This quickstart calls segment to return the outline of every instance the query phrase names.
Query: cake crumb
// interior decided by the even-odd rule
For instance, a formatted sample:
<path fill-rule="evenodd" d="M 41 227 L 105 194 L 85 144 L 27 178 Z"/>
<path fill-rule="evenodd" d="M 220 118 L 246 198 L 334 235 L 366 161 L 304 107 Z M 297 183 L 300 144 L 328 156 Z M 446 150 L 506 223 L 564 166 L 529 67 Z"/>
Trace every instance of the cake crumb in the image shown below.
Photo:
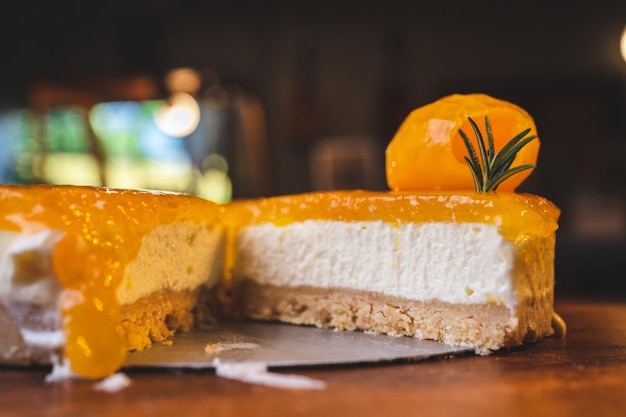
<path fill-rule="evenodd" d="M 238 343 L 232 343 L 216 342 L 218 343 L 207 344 L 204 350 L 208 354 L 215 354 L 219 353 L 223 351 L 238 349 L 255 349 L 259 347 L 259 345 L 252 343 L 244 343 L 246 342 Z"/>
<path fill-rule="evenodd" d="M 54 355 L 51 359 L 52 365 L 52 369 L 50 373 L 45 376 L 45 383 L 52 384 L 66 381 L 68 380 L 77 378 L 77 376 L 72 370 L 69 361 L 63 359 Z"/>
<path fill-rule="evenodd" d="M 124 373 L 116 373 L 102 380 L 95 384 L 93 388 L 98 391 L 103 391 L 113 393 L 120 391 L 125 388 L 129 386 L 131 382 L 130 378 Z"/>
<path fill-rule="evenodd" d="M 217 359 L 213 361 L 213 363 L 218 376 L 247 383 L 263 385 L 278 388 L 296 390 L 322 390 L 326 388 L 326 382 L 298 375 L 289 374 L 285 374 L 269 372 L 265 363 L 257 362 L 223 363 Z"/>
<path fill-rule="evenodd" d="M 174 340 L 168 339 L 166 340 L 164 340 L 160 343 L 163 345 L 168 346 L 172 346 L 174 342 L 172 341 Z"/>

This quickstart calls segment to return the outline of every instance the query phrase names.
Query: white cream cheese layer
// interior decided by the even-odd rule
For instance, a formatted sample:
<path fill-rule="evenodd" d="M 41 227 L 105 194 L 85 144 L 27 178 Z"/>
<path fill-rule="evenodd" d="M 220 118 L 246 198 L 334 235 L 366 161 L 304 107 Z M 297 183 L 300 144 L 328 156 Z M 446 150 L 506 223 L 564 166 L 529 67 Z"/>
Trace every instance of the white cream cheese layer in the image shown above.
<path fill-rule="evenodd" d="M 4 231 L 0 231 L 0 301 L 13 324 L 21 333 L 21 341 L 12 341 L 13 344 L 20 342 L 32 347 L 51 350 L 64 345 L 64 336 L 61 330 L 61 322 L 58 301 L 62 291 L 53 269 L 52 260 L 52 251 L 63 235 L 62 231 L 46 230 L 35 234 L 26 234 Z"/>
<path fill-rule="evenodd" d="M 498 303 L 513 309 L 517 302 L 513 280 L 514 268 L 514 246 L 499 234 L 498 226 L 479 223 L 433 223 L 392 225 L 381 221 L 361 222 L 317 221 L 310 220 L 279 227 L 269 223 L 245 227 L 239 234 L 237 240 L 237 259 L 234 271 L 234 278 L 250 278 L 260 283 L 281 286 L 311 286 L 325 288 L 347 288 L 418 300 L 436 299 L 452 303 Z"/>
<path fill-rule="evenodd" d="M 63 235 L 62 231 L 46 230 L 35 234 L 29 235 L 16 232 L 0 231 L 0 298 L 32 304 L 41 307 L 56 307 L 56 300 L 59 292 L 59 288 L 52 264 L 52 253 L 56 244 Z"/>

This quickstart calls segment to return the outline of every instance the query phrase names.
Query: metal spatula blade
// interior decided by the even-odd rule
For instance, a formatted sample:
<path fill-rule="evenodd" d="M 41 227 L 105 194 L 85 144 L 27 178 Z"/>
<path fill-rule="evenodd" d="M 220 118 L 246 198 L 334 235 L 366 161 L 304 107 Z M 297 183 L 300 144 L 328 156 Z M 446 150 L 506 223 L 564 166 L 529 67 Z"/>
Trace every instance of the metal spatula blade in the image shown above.
<path fill-rule="evenodd" d="M 132 368 L 215 368 L 216 358 L 221 363 L 261 362 L 270 367 L 282 367 L 313 366 L 370 363 L 404 360 L 422 360 L 428 358 L 455 355 L 472 351 L 471 348 L 448 345 L 433 341 L 426 341 L 408 337 L 398 337 L 352 331 L 339 331 L 277 323 L 255 322 L 224 322 L 206 329 L 177 334 L 170 346 L 159 344 L 140 352 L 132 352 L 127 359 L 126 366 Z"/>

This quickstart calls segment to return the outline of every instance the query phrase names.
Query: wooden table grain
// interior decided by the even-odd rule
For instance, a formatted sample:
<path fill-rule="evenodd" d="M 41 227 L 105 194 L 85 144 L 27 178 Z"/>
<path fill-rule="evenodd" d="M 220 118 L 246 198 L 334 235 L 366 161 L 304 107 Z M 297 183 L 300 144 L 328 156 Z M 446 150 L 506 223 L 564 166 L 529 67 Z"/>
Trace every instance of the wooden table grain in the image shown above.
<path fill-rule="evenodd" d="M 293 369 L 279 371 L 305 376 L 327 382 L 324 390 L 288 390 L 244 383 L 219 377 L 212 371 L 128 371 L 132 385 L 114 394 L 95 390 L 93 382 L 73 380 L 49 385 L 43 382 L 48 369 L 0 368 L 0 416 L 173 416 L 177 417 L 196 416 L 370 416 L 379 415 L 452 416 L 626 416 L 626 302 L 579 300 L 557 300 L 557 309 L 569 326 L 566 339 L 549 339 L 512 351 L 484 357 L 470 355 L 411 363 L 397 363 L 376 365 Z"/>

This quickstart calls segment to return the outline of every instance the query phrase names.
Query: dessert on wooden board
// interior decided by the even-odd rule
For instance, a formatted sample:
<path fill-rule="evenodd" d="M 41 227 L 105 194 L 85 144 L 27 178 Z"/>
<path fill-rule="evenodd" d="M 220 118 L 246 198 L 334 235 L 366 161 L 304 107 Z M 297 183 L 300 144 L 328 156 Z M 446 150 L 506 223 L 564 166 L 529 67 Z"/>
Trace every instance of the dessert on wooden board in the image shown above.
<path fill-rule="evenodd" d="M 520 107 L 482 94 L 448 96 L 410 113 L 387 148 L 387 179 L 391 192 L 333 191 L 239 201 L 220 206 L 196 197 L 167 193 L 66 186 L 0 186 L 0 322 L 9 332 L 0 341 L 0 363 L 62 363 L 73 374 L 92 379 L 110 375 L 122 365 L 128 350 L 141 350 L 193 325 L 194 320 L 201 322 L 218 307 L 232 316 L 417 337 L 470 346 L 480 355 L 565 331 L 562 323 L 554 313 L 554 249 L 559 209 L 543 197 L 515 193 L 515 189 L 532 170 L 540 147 L 532 118 Z M 218 287 L 226 297 L 214 297 Z"/>

